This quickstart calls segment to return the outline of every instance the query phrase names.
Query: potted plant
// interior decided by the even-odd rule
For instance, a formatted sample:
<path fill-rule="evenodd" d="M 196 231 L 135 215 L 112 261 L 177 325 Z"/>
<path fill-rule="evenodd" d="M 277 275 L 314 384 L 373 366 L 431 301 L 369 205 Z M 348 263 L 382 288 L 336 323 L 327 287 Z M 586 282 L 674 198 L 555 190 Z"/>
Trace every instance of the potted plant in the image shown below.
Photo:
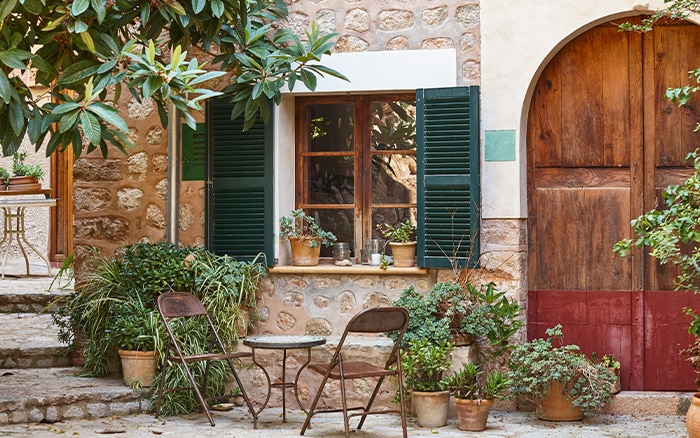
<path fill-rule="evenodd" d="M 481 431 L 485 430 L 490 409 L 496 399 L 503 399 L 507 396 L 511 383 L 504 371 L 496 371 L 489 373 L 483 373 L 480 364 L 471 363 L 465 363 L 462 368 L 446 379 L 446 386 L 455 399 L 457 414 L 458 426 L 459 430 L 476 431 Z"/>
<path fill-rule="evenodd" d="M 509 368 L 508 377 L 512 383 L 511 391 L 522 399 L 535 403 L 535 411 L 538 418 L 555 421 L 571 421 L 580 420 L 586 415 L 597 411 L 611 400 L 611 386 L 614 381 L 614 375 L 602 364 L 595 364 L 581 352 L 579 346 L 572 344 L 566 345 L 562 344 L 563 333 L 560 325 L 547 329 L 547 339 L 538 338 L 515 347 L 511 353 L 508 363 Z M 554 346 L 556 340 L 560 345 Z"/>
<path fill-rule="evenodd" d="M 401 348 L 405 350 L 409 349 L 411 343 L 415 341 L 426 340 L 435 343 L 448 342 L 451 334 L 448 319 L 438 317 L 435 309 L 428 306 L 426 296 L 416 290 L 414 286 L 410 286 L 403 291 L 398 299 L 394 301 L 393 305 L 405 308 L 409 314 L 409 320 L 407 328 L 401 342 Z M 396 335 L 392 333 L 386 333 L 391 340 L 396 340 Z"/>
<path fill-rule="evenodd" d="M 426 304 L 428 308 L 433 310 L 436 318 L 447 321 L 450 331 L 450 339 L 456 346 L 467 345 L 471 344 L 471 337 L 469 333 L 462 330 L 462 322 L 466 316 L 470 314 L 471 310 L 471 303 L 467 291 L 458 283 L 450 281 L 436 283 L 426 297 Z"/>
<path fill-rule="evenodd" d="M 377 229 L 389 242 L 392 251 L 393 263 L 395 267 L 411 267 L 415 265 L 416 247 L 415 235 L 416 229 L 407 219 L 406 221 L 395 226 L 386 223 L 377 225 Z"/>
<path fill-rule="evenodd" d="M 595 352 L 591 354 L 591 359 L 594 363 L 598 363 L 607 368 L 615 377 L 615 381 L 612 385 L 611 392 L 613 395 L 618 393 L 621 391 L 620 376 L 620 362 L 616 359 L 614 355 L 610 354 L 604 354 L 602 357 L 598 358 Z"/>
<path fill-rule="evenodd" d="M 44 177 L 44 171 L 39 164 L 28 165 L 24 163 L 26 156 L 26 152 L 15 152 L 13 155 L 12 176 L 5 168 L 0 171 L 0 177 L 4 179 L 5 185 L 7 190 L 35 190 L 41 188 L 40 180 Z"/>
<path fill-rule="evenodd" d="M 519 316 L 522 309 L 517 302 L 508 298 L 505 291 L 498 291 L 494 282 L 477 287 L 470 284 L 462 284 L 451 281 L 435 283 L 427 295 L 420 294 L 412 285 L 405 289 L 393 305 L 406 308 L 410 316 L 408 328 L 402 342 L 402 348 L 407 348 L 412 339 L 423 338 L 435 341 L 450 341 L 456 345 L 466 345 L 476 339 L 479 353 L 500 356 L 513 346 L 508 340 L 523 326 Z"/>
<path fill-rule="evenodd" d="M 106 341 L 116 346 L 121 360 L 123 379 L 125 384 L 135 388 L 142 387 L 149 387 L 153 384 L 156 372 L 157 356 L 156 352 L 163 350 L 159 315 L 156 309 L 147 307 L 139 297 L 134 300 L 117 303 L 114 310 L 116 317 L 110 321 L 108 326 L 105 330 Z"/>
<path fill-rule="evenodd" d="M 406 388 L 411 392 L 412 406 L 416 413 L 418 425 L 424 427 L 440 427 L 447 424 L 450 391 L 446 390 L 447 381 L 443 378 L 451 363 L 451 353 L 454 345 L 444 341 L 434 342 L 427 339 L 415 339 L 410 342 L 408 350 L 402 353 L 401 362 Z"/>
<path fill-rule="evenodd" d="M 327 246 L 336 240 L 336 236 L 332 233 L 324 230 L 317 224 L 315 218 L 307 214 L 301 209 L 297 209 L 292 212 L 290 216 L 285 216 L 280 219 L 280 235 L 289 239 L 293 260 L 293 264 L 297 266 L 314 266 L 318 264 L 321 245 Z"/>

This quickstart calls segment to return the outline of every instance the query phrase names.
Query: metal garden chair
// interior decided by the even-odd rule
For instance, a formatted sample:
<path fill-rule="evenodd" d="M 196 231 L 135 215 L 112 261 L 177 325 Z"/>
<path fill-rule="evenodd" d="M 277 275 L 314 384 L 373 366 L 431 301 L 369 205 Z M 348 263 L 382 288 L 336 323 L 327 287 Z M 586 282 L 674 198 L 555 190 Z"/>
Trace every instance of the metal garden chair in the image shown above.
<path fill-rule="evenodd" d="M 168 336 L 155 411 L 155 418 L 159 417 L 163 394 L 171 392 L 191 390 L 195 392 L 202 408 L 212 426 L 216 426 L 206 402 L 224 398 L 220 396 L 207 397 L 206 390 L 210 366 L 213 361 L 225 361 L 229 368 L 242 394 L 244 400 L 254 420 L 254 428 L 257 428 L 257 415 L 249 399 L 233 364 L 233 360 L 252 356 L 249 352 L 227 353 L 207 311 L 201 301 L 192 294 L 184 292 L 171 292 L 161 294 L 157 299 L 158 310 L 168 332 Z M 207 323 L 210 336 L 208 351 L 203 353 L 191 354 L 184 354 L 182 349 L 187 350 L 186 346 L 180 346 L 172 323 L 174 319 L 187 319 L 197 317 L 204 318 Z M 191 386 L 164 389 L 167 366 L 182 365 Z M 202 384 L 198 385 L 189 366 L 199 362 L 207 362 Z"/>
<path fill-rule="evenodd" d="M 313 401 L 299 435 L 304 435 L 306 429 L 310 427 L 311 418 L 319 413 L 343 412 L 345 436 L 349 438 L 349 417 L 362 416 L 356 429 L 360 430 L 367 416 L 374 414 L 400 413 L 404 438 L 407 438 L 407 430 L 403 389 L 403 379 L 401 366 L 399 345 L 406 330 L 409 318 L 407 311 L 400 307 L 381 307 L 363 310 L 350 320 L 329 363 L 318 363 L 309 365 L 309 369 L 322 375 L 323 379 Z M 374 364 L 367 361 L 345 361 L 343 355 L 346 339 L 349 334 L 375 334 L 395 331 L 398 336 L 390 353 L 385 363 L 381 364 Z M 377 383 L 366 405 L 354 407 L 347 407 L 346 387 L 345 380 L 377 378 Z M 399 395 L 399 409 L 371 409 L 385 377 L 396 376 L 398 381 Z M 340 380 L 342 408 L 318 409 L 317 407 L 325 385 L 328 379 Z M 359 412 L 349 414 L 349 411 L 359 410 Z"/>

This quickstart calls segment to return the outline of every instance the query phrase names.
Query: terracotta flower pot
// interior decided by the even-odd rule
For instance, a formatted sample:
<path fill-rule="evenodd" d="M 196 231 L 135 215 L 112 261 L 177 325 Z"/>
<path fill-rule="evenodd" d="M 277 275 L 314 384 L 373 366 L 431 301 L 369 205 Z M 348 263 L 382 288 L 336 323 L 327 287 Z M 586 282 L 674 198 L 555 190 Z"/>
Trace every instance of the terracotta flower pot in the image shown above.
<path fill-rule="evenodd" d="M 450 391 L 426 392 L 412 391 L 412 407 L 415 409 L 418 425 L 422 427 L 441 427 L 447 425 Z"/>
<path fill-rule="evenodd" d="M 687 412 L 686 419 L 686 426 L 688 434 L 688 438 L 700 438 L 700 393 L 696 393 L 691 400 L 691 404 Z"/>
<path fill-rule="evenodd" d="M 126 385 L 130 385 L 134 381 L 140 382 L 143 387 L 149 387 L 153 384 L 156 370 L 156 355 L 154 351 L 142 351 L 118 350 L 121 359 L 123 376 L 123 380 Z"/>
<path fill-rule="evenodd" d="M 537 418 L 544 420 L 555 421 L 577 421 L 584 418 L 583 411 L 578 407 L 574 406 L 570 399 L 562 394 L 562 387 L 560 382 L 556 381 L 551 381 L 544 397 L 537 402 L 535 411 Z"/>
<path fill-rule="evenodd" d="M 392 249 L 393 263 L 395 267 L 411 267 L 415 265 L 416 247 L 416 242 L 401 243 L 397 242 L 390 242 L 391 248 Z"/>
<path fill-rule="evenodd" d="M 493 400 L 483 399 L 475 400 L 455 398 L 458 427 L 460 430 L 471 431 L 485 431 L 491 406 L 494 404 Z"/>
<path fill-rule="evenodd" d="M 294 266 L 314 266 L 318 265 L 322 240 L 319 238 L 314 239 L 308 238 L 289 238 L 293 262 Z M 315 240 L 318 244 L 314 247 L 311 247 L 309 243 Z"/>

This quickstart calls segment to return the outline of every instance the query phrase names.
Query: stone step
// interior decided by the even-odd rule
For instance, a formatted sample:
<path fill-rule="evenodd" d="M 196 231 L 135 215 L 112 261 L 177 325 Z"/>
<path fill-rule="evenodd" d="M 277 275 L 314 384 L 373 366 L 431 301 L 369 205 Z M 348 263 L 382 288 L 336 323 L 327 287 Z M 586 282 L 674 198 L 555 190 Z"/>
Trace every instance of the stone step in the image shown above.
<path fill-rule="evenodd" d="M 53 324 L 50 314 L 22 313 L 0 313 L 0 368 L 39 368 L 60 367 L 70 365 L 66 346 L 58 341 L 58 328 Z"/>
<path fill-rule="evenodd" d="M 98 378 L 78 377 L 79 368 L 11 369 L 0 371 L 0 424 L 34 423 L 41 422 L 51 423 L 65 419 L 75 419 L 130 415 L 143 412 L 148 409 L 149 393 L 147 389 L 136 392 L 124 384 L 121 378 Z"/>
<path fill-rule="evenodd" d="M 0 313 L 28 313 L 32 312 L 39 313 L 50 309 L 50 306 L 61 297 L 67 295 L 73 291 L 73 284 L 71 280 L 63 277 L 54 280 L 54 277 L 33 275 L 29 276 L 7 276 L 3 279 L 0 279 Z"/>

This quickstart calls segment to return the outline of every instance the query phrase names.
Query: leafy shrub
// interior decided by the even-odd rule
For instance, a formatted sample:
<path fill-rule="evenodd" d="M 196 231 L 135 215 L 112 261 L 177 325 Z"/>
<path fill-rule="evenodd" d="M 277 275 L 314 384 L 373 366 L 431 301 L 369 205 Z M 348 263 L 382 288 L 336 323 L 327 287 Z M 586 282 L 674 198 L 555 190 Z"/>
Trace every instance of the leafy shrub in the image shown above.
<path fill-rule="evenodd" d="M 511 389 L 513 393 L 524 399 L 535 403 L 546 394 L 551 381 L 559 381 L 567 398 L 576 406 L 581 408 L 586 415 L 597 411 L 611 400 L 611 386 L 617 378 L 603 365 L 592 363 L 575 344 L 555 346 L 554 341 L 561 343 L 563 336 L 560 324 L 547 330 L 548 337 L 544 339 L 536 339 L 515 347 L 510 355 L 508 376 L 512 383 Z"/>

